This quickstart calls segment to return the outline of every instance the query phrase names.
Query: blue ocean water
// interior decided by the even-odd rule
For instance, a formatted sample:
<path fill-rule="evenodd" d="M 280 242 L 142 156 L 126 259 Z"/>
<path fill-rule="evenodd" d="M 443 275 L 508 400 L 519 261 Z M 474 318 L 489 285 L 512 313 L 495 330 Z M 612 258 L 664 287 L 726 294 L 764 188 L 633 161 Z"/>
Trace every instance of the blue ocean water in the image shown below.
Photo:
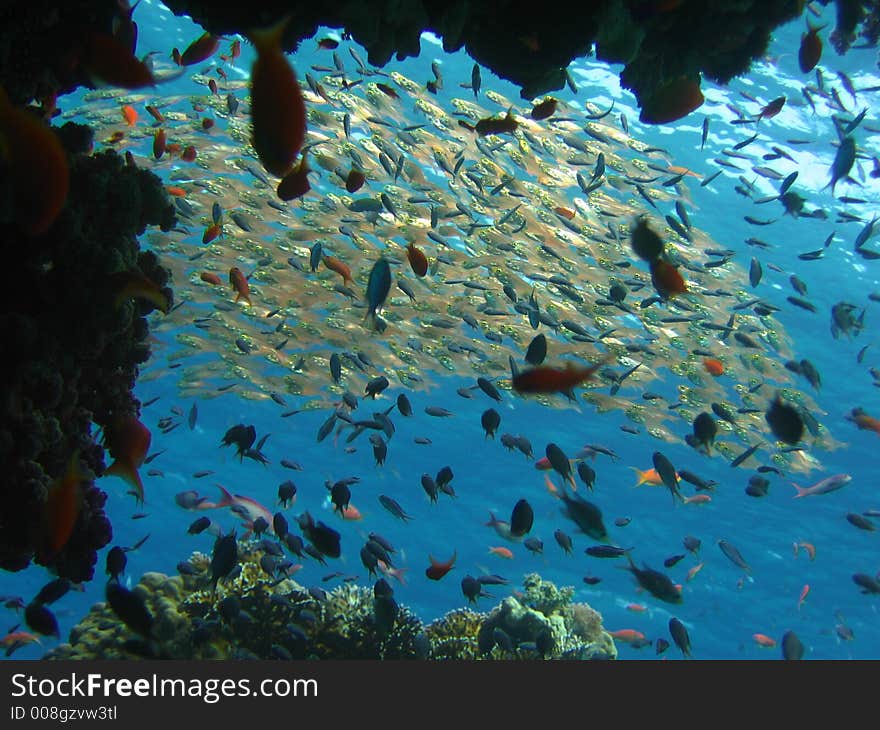
<path fill-rule="evenodd" d="M 159 397 L 140 417 L 153 430 L 152 452 L 165 451 L 151 466 L 162 470 L 163 477 L 144 476 L 147 518 L 132 521 L 133 502 L 120 479 L 101 479 L 114 529 L 113 545 L 131 545 L 149 533 L 145 546 L 129 554 L 126 575 L 134 584 L 146 570 L 170 573 L 193 551 L 211 552 L 211 535 L 188 536 L 185 529 L 197 515 L 176 507 L 174 494 L 192 488 L 214 499 L 218 482 L 273 509 L 279 483 L 293 478 L 299 495 L 287 518 L 307 510 L 341 532 L 343 555 L 325 567 L 308 560 L 296 580 L 329 588 L 341 579 L 321 583 L 322 576 L 337 570 L 371 584 L 357 554 L 368 532 L 376 531 L 399 547 L 406 583 L 394 583 L 395 597 L 427 622 L 467 603 L 458 585 L 463 575 L 494 571 L 510 579 L 511 586 L 489 588 L 494 597 L 480 600 L 479 609 L 489 610 L 531 573 L 576 589 L 575 598 L 601 611 L 607 630 L 636 629 L 651 639 L 669 638 L 667 623 L 675 615 L 687 625 L 695 657 L 703 659 L 777 659 L 781 650 L 760 648 L 751 637 L 758 632 L 780 641 L 784 631 L 795 630 L 811 659 L 880 659 L 879 597 L 861 594 L 851 574 L 880 572 L 879 534 L 853 528 L 845 515 L 880 508 L 874 463 L 878 434 L 858 430 L 843 417 L 855 406 L 880 415 L 880 400 L 868 369 L 878 363 L 877 306 L 866 295 L 880 289 L 875 263 L 854 255 L 853 241 L 878 208 L 878 188 L 869 159 L 858 159 L 862 184 L 838 183 L 836 194 L 864 198 L 868 203 L 846 206 L 825 190 L 837 138 L 828 108 L 818 98 L 815 114 L 800 92 L 804 83 L 816 83 L 797 69 L 797 50 L 804 24 L 802 18 L 777 31 L 766 59 L 725 89 L 704 81 L 705 105 L 682 121 L 663 127 L 641 125 L 632 95 L 619 87 L 615 68 L 584 58 L 570 68 L 580 90 L 553 92 L 572 106 L 588 101 L 625 115 L 632 137 L 668 150 L 675 164 L 706 176 L 721 168 L 723 174 L 705 188 L 689 177 L 691 221 L 723 247 L 732 248 L 741 266 L 757 255 L 764 265 L 764 278 L 756 295 L 782 308 L 775 316 L 793 340 L 797 359 L 810 359 L 822 375 L 820 420 L 843 446 L 819 455 L 824 468 L 805 477 L 770 475 L 769 495 L 758 500 L 743 493 L 752 469 L 731 469 L 726 459 L 702 457 L 684 443 L 668 444 L 619 430 L 628 421 L 620 411 L 599 414 L 590 405 L 554 410 L 504 392 L 498 405 L 478 392 L 473 400 L 462 399 L 455 390 L 473 385 L 473 376 L 444 376 L 432 390 L 410 393 L 415 418 L 397 418 L 385 465 L 378 468 L 363 438 L 354 453 L 344 453 L 342 440 L 316 443 L 315 434 L 329 411 L 312 409 L 282 420 L 280 413 L 305 401 L 286 395 L 287 407 L 240 397 L 241 386 L 218 397 L 199 398 L 197 428 L 182 426 L 164 436 L 155 426 L 173 405 L 187 413 L 195 399 L 178 396 L 175 378 L 165 376 L 174 341 L 158 342 L 135 393 L 143 402 Z M 479 414 L 492 405 L 502 416 L 500 432 L 527 434 L 539 459 L 547 443 L 558 443 L 570 456 L 587 443 L 602 443 L 620 455 L 617 461 L 601 455 L 592 465 L 599 474 L 592 499 L 602 507 L 614 544 L 633 548 L 634 559 L 660 569 L 665 557 L 686 552 L 681 541 L 688 534 L 702 539 L 700 556 L 688 556 L 668 572 L 683 588 L 683 604 L 670 607 L 641 592 L 620 563 L 583 555 L 590 542 L 565 521 L 531 461 L 484 437 Z M 761 138 L 745 150 L 758 156 L 775 144 L 791 152 L 797 163 L 782 159 L 771 163 L 782 174 L 798 170 L 797 188 L 811 207 L 825 207 L 829 219 L 783 217 L 779 202 L 759 205 L 733 191 L 741 175 L 756 186 L 755 198 L 776 193 L 778 183 L 755 175 L 745 162 L 740 173 L 711 162 L 720 152 L 754 133 L 751 126 L 732 126 L 728 102 L 754 113 L 758 107 L 739 92 L 767 101 L 784 94 L 788 100 L 780 115 L 760 123 Z M 871 91 L 850 99 L 835 73 L 845 71 L 858 89 L 880 85 L 875 51 L 855 49 L 840 57 L 826 41 L 821 67 L 827 84 L 837 86 L 852 116 L 868 106 L 867 118 L 855 133 L 862 154 L 878 155 Z M 710 504 L 672 507 L 666 488 L 636 487 L 633 468 L 648 469 L 658 448 L 675 464 L 719 483 Z M 185 47 L 202 29 L 145 0 L 134 14 L 140 29 L 139 54 Z M 431 61 L 440 61 L 447 88 L 439 98 L 468 94 L 457 85 L 469 81 L 472 62 L 464 53 L 445 55 L 436 38 L 425 35 L 420 57 L 386 66 L 420 83 L 432 77 Z M 491 511 L 505 520 L 519 498 L 527 498 L 536 512 L 533 534 L 544 540 L 543 556 L 503 541 L 485 524 Z M 263 450 L 271 463 L 240 462 L 218 444 L 226 430 L 237 423 L 254 424 L 258 435 L 271 434 Z M 99 556 L 98 577 L 80 593 L 70 592 L 56 607 L 63 636 L 103 594 L 102 572 L 107 547 Z M 363 520 L 345 523 L 331 513 L 324 482 L 352 475 L 362 478 L 351 490 Z M 830 308 L 841 300 L 867 308 L 864 331 L 854 340 L 831 338 Z M 791 480 L 805 484 L 834 473 L 850 473 L 853 482 L 831 495 L 794 500 Z M 49 578 L 44 569 L 35 567 L 21 573 L 0 575 L 0 593 L 30 597 Z M 456 497 L 430 504 L 418 479 L 446 465 L 454 469 Z M 812 313 L 787 304 L 790 273 L 804 280 L 818 312 Z M 291 60 L 301 75 L 312 65 L 330 65 L 329 56 L 307 40 Z M 424 577 L 429 554 L 442 560 L 457 554 L 455 569 L 438 583 Z M 393 518 L 377 503 L 379 494 L 392 495 L 414 519 L 406 524 Z M 716 546 L 721 538 L 735 544 L 752 568 L 748 573 L 733 565 Z M 518 89 L 482 69 L 483 87 L 518 100 Z M 674 399 L 679 378 L 663 370 L 650 388 Z M 204 93 L 186 76 L 162 88 L 161 95 Z M 574 536 L 574 553 L 565 556 L 552 537 L 558 527 Z M 654 648 L 635 649 L 621 642 L 620 659 L 653 659 Z M 796 254 L 821 248 L 832 231 L 835 239 L 820 261 L 800 261 Z M 18 650 L 15 658 L 38 658 L 54 641 Z M 451 419 L 433 419 L 423 413 L 431 404 L 453 410 Z M 210 513 L 227 531 L 240 525 L 233 513 Z M 244 78 L 254 56 L 245 42 L 237 66 Z M 639 403 L 643 389 L 624 383 L 619 394 Z M 490 545 L 512 548 L 512 561 L 489 554 Z M 749 225 L 742 216 L 778 219 L 766 228 Z M 709 141 L 699 150 L 703 117 L 710 118 Z M 792 548 L 803 542 L 816 546 L 815 560 Z M 835 212 L 846 209 L 863 222 L 837 222 Z M 759 251 L 743 242 L 754 235 L 772 245 Z M 81 94 L 60 101 L 63 110 L 83 103 Z M 844 623 L 855 637 L 844 642 L 834 627 Z M 299 462 L 302 472 L 283 468 L 281 458 Z M 627 527 L 611 527 L 615 517 L 631 517 Z M 199 469 L 216 472 L 202 480 L 191 478 Z M 691 430 L 683 421 L 674 428 L 682 438 Z M 704 567 L 689 581 L 686 573 L 700 562 Z M 602 577 L 597 585 L 585 585 L 585 575 Z M 862 364 L 855 359 L 863 346 L 870 345 Z M 20 620 L 10 610 L 4 618 L 10 626 Z M 812 141 L 800 147 L 786 142 L 794 138 Z M 832 9 L 817 21 L 833 24 Z M 428 446 L 413 443 L 419 436 L 431 438 Z M 383 409 L 393 401 L 386 397 L 375 404 Z M 798 605 L 804 586 L 810 594 Z"/>

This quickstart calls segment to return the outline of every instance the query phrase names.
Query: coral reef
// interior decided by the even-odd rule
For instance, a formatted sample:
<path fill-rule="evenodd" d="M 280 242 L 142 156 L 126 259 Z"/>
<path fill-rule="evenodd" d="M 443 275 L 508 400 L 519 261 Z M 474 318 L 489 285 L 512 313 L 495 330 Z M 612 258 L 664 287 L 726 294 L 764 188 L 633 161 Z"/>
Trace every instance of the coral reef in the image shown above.
<path fill-rule="evenodd" d="M 464 609 L 454 610 L 426 627 L 408 608 L 394 604 L 388 585 L 381 579 L 373 589 L 345 583 L 328 593 L 318 589 L 307 589 L 288 577 L 272 577 L 264 571 L 259 550 L 240 544 L 240 568 L 211 588 L 209 556 L 195 552 L 188 562 L 192 570 L 173 578 L 156 572 L 146 573 L 133 591 L 152 617 L 152 635 L 145 640 L 133 634 L 106 603 L 98 603 L 70 633 L 69 641 L 47 653 L 46 659 L 140 658 L 191 659 L 470 659 L 580 659 L 617 658 L 613 640 L 602 627 L 601 616 L 585 604 L 569 603 L 572 592 L 529 575 L 530 585 L 541 594 L 546 614 L 509 596 L 488 615 Z M 505 648 L 496 642 L 501 630 L 514 644 Z M 549 642 L 544 630 L 553 632 Z"/>
<path fill-rule="evenodd" d="M 291 579 L 271 578 L 260 565 L 260 552 L 242 547 L 241 570 L 218 582 L 216 592 L 207 577 L 210 570 L 210 557 L 196 552 L 189 562 L 201 573 L 171 577 L 158 573 L 146 573 L 135 590 L 155 619 L 151 645 L 146 652 L 142 643 L 132 641 L 132 634 L 105 603 L 98 603 L 71 633 L 69 642 L 48 653 L 48 659 L 134 658 L 145 656 L 175 659 L 416 659 L 427 655 L 421 621 L 407 608 L 399 607 L 390 626 L 382 627 L 376 619 L 373 590 L 345 583 L 325 595 L 317 591 L 311 592 Z"/>
<path fill-rule="evenodd" d="M 81 485 L 83 500 L 71 535 L 59 552 L 48 549 L 44 514 L 50 483 L 62 474 L 75 450 L 95 476 L 104 472 L 103 451 L 92 436 L 92 422 L 105 427 L 115 418 L 137 412 L 138 405 L 131 393 L 140 365 L 149 355 L 146 317 L 153 305 L 137 300 L 116 303 L 118 285 L 112 275 L 119 272 L 136 271 L 164 288 L 169 276 L 152 253 L 140 252 L 136 236 L 153 224 L 169 231 L 176 219 L 160 181 L 151 173 L 129 165 L 113 151 L 90 156 L 91 134 L 88 128 L 69 123 L 57 132 L 69 156 L 70 190 L 64 208 L 46 233 L 32 238 L 16 225 L 11 202 L 15 180 L 0 176 L 0 219 L 8 252 L 14 253 L 13 274 L 7 277 L 6 308 L 0 315 L 0 336 L 4 343 L 6 374 L 0 410 L 0 460 L 5 466 L 0 495 L 6 516 L 0 523 L 0 568 L 12 571 L 24 569 L 32 560 L 75 582 L 91 580 L 98 550 L 110 541 L 113 531 L 102 510 L 107 496 L 89 480 Z"/>

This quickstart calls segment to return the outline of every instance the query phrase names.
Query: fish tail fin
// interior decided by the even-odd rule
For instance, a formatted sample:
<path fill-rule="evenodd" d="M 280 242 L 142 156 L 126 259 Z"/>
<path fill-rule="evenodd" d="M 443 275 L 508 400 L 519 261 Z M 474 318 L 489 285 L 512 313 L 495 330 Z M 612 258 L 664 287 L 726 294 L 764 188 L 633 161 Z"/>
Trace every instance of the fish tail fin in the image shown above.
<path fill-rule="evenodd" d="M 118 476 L 128 483 L 134 490 L 134 494 L 139 505 L 144 503 L 144 487 L 137 469 L 130 463 L 117 458 L 104 473 L 104 476 Z"/>
<path fill-rule="evenodd" d="M 636 472 L 637 477 L 637 481 L 634 486 L 638 487 L 647 482 L 647 473 L 635 467 L 629 467 Z"/>
<path fill-rule="evenodd" d="M 268 28 L 256 29 L 252 29 L 245 34 L 247 38 L 256 48 L 258 52 L 269 52 L 280 51 L 281 47 L 281 39 L 291 19 L 291 15 L 286 15 L 274 25 Z"/>
<path fill-rule="evenodd" d="M 792 482 L 792 486 L 797 490 L 797 494 L 793 498 L 800 498 L 808 495 L 808 489 L 804 488 L 800 486 L 796 483 Z"/>
<path fill-rule="evenodd" d="M 230 506 L 234 504 L 234 498 L 229 492 L 226 488 L 219 484 L 215 485 L 220 489 L 222 496 L 221 500 L 213 506 L 219 508 L 226 507 Z"/>

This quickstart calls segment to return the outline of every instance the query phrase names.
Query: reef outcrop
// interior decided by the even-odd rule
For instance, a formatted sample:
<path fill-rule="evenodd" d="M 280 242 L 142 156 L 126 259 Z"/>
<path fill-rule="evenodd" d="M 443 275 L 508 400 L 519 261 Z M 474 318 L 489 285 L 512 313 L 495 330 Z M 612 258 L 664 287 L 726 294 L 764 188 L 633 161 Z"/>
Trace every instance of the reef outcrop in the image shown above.
<path fill-rule="evenodd" d="M 47 659 L 346 659 L 596 659 L 617 658 L 613 640 L 603 628 L 601 616 L 585 604 L 571 603 L 572 589 L 559 589 L 535 575 L 527 576 L 524 598 L 508 597 L 488 615 L 460 608 L 425 626 L 411 610 L 394 602 L 389 586 L 381 579 L 373 589 L 345 583 L 330 591 L 306 588 L 287 575 L 269 576 L 261 566 L 259 552 L 240 543 L 241 568 L 211 587 L 209 556 L 197 552 L 188 560 L 188 573 L 170 577 L 156 572 L 146 573 L 133 591 L 152 617 L 150 637 L 138 636 L 115 614 L 108 603 L 98 603 L 70 633 L 69 641 L 48 652 Z M 543 636 L 549 630 L 552 641 Z"/>

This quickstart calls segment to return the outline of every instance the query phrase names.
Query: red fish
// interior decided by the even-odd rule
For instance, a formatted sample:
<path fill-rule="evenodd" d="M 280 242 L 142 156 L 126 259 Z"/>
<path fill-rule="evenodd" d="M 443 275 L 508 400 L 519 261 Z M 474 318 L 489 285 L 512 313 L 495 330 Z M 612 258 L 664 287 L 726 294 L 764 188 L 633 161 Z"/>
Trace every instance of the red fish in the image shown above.
<path fill-rule="evenodd" d="M 237 39 L 231 43 L 229 54 L 225 55 L 221 54 L 220 58 L 225 61 L 233 61 L 239 57 L 240 53 L 240 41 Z"/>
<path fill-rule="evenodd" d="M 306 110 L 300 87 L 294 71 L 281 49 L 281 38 L 288 21 L 286 17 L 270 30 L 251 32 L 249 36 L 257 51 L 257 58 L 253 65 L 251 75 L 251 97 L 252 143 L 262 164 L 267 171 L 281 178 L 288 173 L 302 146 L 306 130 Z"/>
<path fill-rule="evenodd" d="M 633 629 L 623 629 L 609 632 L 610 636 L 616 640 L 628 643 L 633 643 L 642 641 L 646 639 L 645 635 L 643 633 Z"/>
<path fill-rule="evenodd" d="M 47 500 L 43 509 L 46 527 L 47 546 L 51 553 L 55 554 L 62 550 L 69 540 L 79 515 L 82 503 L 82 492 L 79 485 L 89 478 L 81 471 L 79 463 L 79 452 L 75 451 L 72 455 L 65 474 L 57 478 L 49 488 Z"/>
<path fill-rule="evenodd" d="M 712 376 L 719 377 L 724 374 L 724 369 L 723 364 L 720 360 L 713 358 L 703 358 L 703 364 L 705 368 Z"/>
<path fill-rule="evenodd" d="M 167 137 L 164 129 L 160 129 L 154 134 L 153 147 L 153 152 L 155 160 L 161 159 L 166 150 Z"/>
<path fill-rule="evenodd" d="M 16 222 L 28 235 L 38 235 L 46 232 L 58 216 L 66 201 L 69 188 L 69 168 L 66 154 L 56 134 L 36 116 L 11 104 L 4 89 L 0 86 L 0 166 L 4 167 L 7 179 L 16 183 L 8 188 L 13 191 L 14 199 L 9 206 Z"/>
<path fill-rule="evenodd" d="M 653 285 L 658 294 L 665 299 L 671 298 L 678 294 L 687 293 L 687 288 L 686 283 L 679 272 L 677 267 L 662 259 L 656 259 L 650 263 L 651 276 Z"/>
<path fill-rule="evenodd" d="M 81 59 L 82 66 L 95 83 L 129 89 L 136 89 L 155 85 L 156 81 L 149 67 L 143 62 L 136 58 L 132 49 L 112 36 L 96 33 L 92 33 L 87 36 Z"/>
<path fill-rule="evenodd" d="M 867 414 L 862 408 L 855 408 L 844 418 L 856 424 L 859 430 L 870 430 L 880 435 L 880 420 Z"/>
<path fill-rule="evenodd" d="M 444 562 L 437 561 L 434 557 L 429 555 L 430 566 L 426 569 L 425 574 L 429 579 L 437 581 L 443 578 L 452 568 L 456 560 L 457 552 L 454 551 L 453 555 L 448 561 Z"/>
<path fill-rule="evenodd" d="M 41 643 L 39 639 L 36 635 L 27 632 L 19 631 L 9 633 L 0 640 L 0 645 L 5 651 L 5 657 L 10 657 L 14 652 L 30 643 Z"/>
<path fill-rule="evenodd" d="M 186 162 L 192 162 L 196 159 L 197 155 L 196 148 L 192 145 L 187 145 L 182 151 L 181 155 L 181 159 Z"/>
<path fill-rule="evenodd" d="M 219 45 L 219 39 L 206 31 L 204 34 L 190 44 L 180 57 L 180 65 L 187 66 L 202 62 L 215 53 Z"/>
<path fill-rule="evenodd" d="M 310 184 L 307 176 L 311 169 L 308 165 L 305 153 L 298 166 L 292 169 L 286 174 L 277 187 L 277 194 L 279 198 L 284 201 L 288 201 L 300 198 L 311 190 Z"/>
<path fill-rule="evenodd" d="M 221 285 L 222 281 L 218 275 L 212 272 L 201 272 L 200 277 L 201 281 L 214 285 Z"/>
<path fill-rule="evenodd" d="M 424 253 L 411 242 L 406 247 L 407 257 L 413 271 L 418 277 L 424 277 L 428 270 L 428 260 Z"/>
<path fill-rule="evenodd" d="M 212 506 L 217 508 L 230 507 L 236 507 L 236 513 L 243 517 L 247 524 L 251 524 L 260 517 L 264 518 L 269 526 L 268 531 L 273 532 L 273 514 L 264 506 L 252 498 L 237 494 L 233 495 L 221 485 L 215 485 L 220 489 L 222 496 L 221 500 Z"/>
<path fill-rule="evenodd" d="M 771 118 L 775 116 L 780 112 L 784 105 L 786 100 L 784 95 L 773 100 L 763 107 L 758 114 L 756 121 L 766 118 Z"/>
<path fill-rule="evenodd" d="M 160 110 L 156 107 L 152 105 L 147 105 L 145 108 L 152 117 L 159 123 L 164 123 L 165 119 Z"/>
<path fill-rule="evenodd" d="M 355 169 L 351 169 L 345 181 L 345 185 L 346 189 L 349 193 L 353 193 L 359 190 L 364 185 L 366 178 L 364 174 L 360 171 Z"/>
<path fill-rule="evenodd" d="M 203 234 L 202 243 L 207 244 L 211 242 L 221 235 L 222 231 L 222 228 L 220 224 L 214 223 L 207 227 L 206 228 Z"/>
<path fill-rule="evenodd" d="M 682 118 L 703 104 L 704 98 L 700 88 L 699 76 L 695 77 L 682 76 L 665 83 L 645 99 L 640 99 L 641 109 L 639 120 L 644 123 L 655 124 L 663 124 L 675 121 Z"/>
<path fill-rule="evenodd" d="M 560 206 L 556 206 L 553 211 L 571 221 L 575 216 L 577 212 L 572 209 Z"/>
<path fill-rule="evenodd" d="M 247 279 L 238 267 L 231 267 L 229 274 L 229 280 L 232 287 L 236 294 L 235 302 L 243 299 L 250 305 L 251 303 L 249 285 Z"/>
<path fill-rule="evenodd" d="M 133 487 L 135 496 L 138 504 L 142 504 L 144 500 L 144 488 L 137 469 L 143 464 L 151 443 L 151 432 L 134 415 L 119 418 L 112 424 L 105 428 L 105 440 L 109 453 L 116 460 L 104 471 L 104 476 L 117 476 L 123 479 Z"/>
<path fill-rule="evenodd" d="M 540 366 L 520 372 L 514 376 L 512 381 L 513 387 L 518 393 L 565 393 L 586 380 L 590 379 L 604 362 L 588 367 L 581 367 L 569 362 L 564 369 L 547 366 Z"/>
<path fill-rule="evenodd" d="M 130 105 L 124 105 L 121 109 L 122 115 L 125 121 L 128 126 L 133 126 L 136 124 L 138 117 L 137 111 Z"/>
<path fill-rule="evenodd" d="M 799 48 L 798 57 L 800 69 L 804 73 L 810 72 L 818 63 L 821 57 L 822 49 L 822 42 L 817 33 L 825 27 L 825 25 L 813 27 L 807 18 L 807 32 L 802 35 L 801 43 Z"/>
<path fill-rule="evenodd" d="M 327 268 L 342 276 L 344 285 L 348 286 L 354 283 L 351 276 L 350 268 L 343 262 L 337 258 L 332 256 L 323 256 L 322 261 Z"/>

